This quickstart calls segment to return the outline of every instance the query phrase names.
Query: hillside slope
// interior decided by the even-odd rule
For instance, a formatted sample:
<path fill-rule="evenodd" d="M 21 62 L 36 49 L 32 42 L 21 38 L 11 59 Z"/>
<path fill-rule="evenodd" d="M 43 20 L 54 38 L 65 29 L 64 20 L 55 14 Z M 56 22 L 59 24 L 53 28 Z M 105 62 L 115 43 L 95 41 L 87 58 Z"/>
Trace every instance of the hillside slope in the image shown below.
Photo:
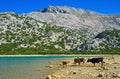
<path fill-rule="evenodd" d="M 88 11 L 87 10 L 70 8 L 67 7 L 67 12 L 63 7 L 56 11 L 56 7 L 55 10 L 50 8 L 51 9 L 47 8 L 46 9 L 41 11 L 36 11 L 38 12 L 40 16 L 34 15 L 40 18 L 36 18 L 30 15 L 37 12 L 33 12 L 28 15 L 24 14 L 20 15 L 14 13 L 8 12 L 10 13 L 0 13 L 0 54 L 66 54 L 83 53 L 87 53 L 85 54 L 92 53 L 108 53 L 119 54 L 120 48 L 120 28 L 119 30 L 120 24 L 119 26 L 120 21 L 119 17 L 114 15 L 105 15 L 94 12 Z M 84 20 L 86 16 L 87 19 L 91 17 L 95 19 L 96 18 L 98 22 L 104 26 L 101 27 L 98 23 L 97 21 L 95 25 L 94 26 L 94 19 L 90 19 L 91 23 L 90 21 L 91 26 L 86 26 L 90 24 L 85 22 L 87 21 L 82 21 L 86 25 L 82 25 L 81 22 L 77 26 L 73 23 L 72 23 L 71 19 L 75 22 L 77 22 L 76 19 L 79 18 Z M 53 18 L 53 17 L 49 19 L 52 20 L 58 21 L 58 19 L 62 21 L 63 21 L 62 26 L 57 25 L 57 22 L 55 22 L 55 26 L 52 22 L 48 22 L 49 15 L 58 16 L 57 19 Z M 78 18 L 67 18 L 69 17 L 67 16 L 71 17 L 71 15 L 76 17 Z M 63 20 L 64 17 L 65 19 L 65 14 L 67 19 Z M 102 23 L 101 20 L 103 20 L 103 16 L 104 16 L 104 20 Z M 66 24 L 68 24 L 71 26 L 66 26 Z M 100 26 L 96 26 L 97 23 Z M 70 21 L 71 22 L 66 22 L 66 21 Z M 81 15 L 78 17 L 76 16 Z M 70 25 L 73 24 L 74 26 Z M 80 10 L 80 12 L 77 11 Z"/>

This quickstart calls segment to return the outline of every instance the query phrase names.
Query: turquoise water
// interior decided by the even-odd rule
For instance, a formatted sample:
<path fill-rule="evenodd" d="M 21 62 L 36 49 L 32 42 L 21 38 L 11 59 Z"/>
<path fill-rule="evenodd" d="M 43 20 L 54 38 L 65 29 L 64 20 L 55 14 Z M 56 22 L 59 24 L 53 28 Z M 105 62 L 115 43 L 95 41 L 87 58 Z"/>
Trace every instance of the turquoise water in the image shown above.
<path fill-rule="evenodd" d="M 0 79 L 45 79 L 46 75 L 49 73 L 50 69 L 51 68 L 46 68 L 46 66 L 50 63 L 48 62 L 53 62 L 60 59 L 70 58 L 74 58 L 77 56 L 3 56 L 5 57 L 0 57 Z M 101 57 L 99 56 L 79 56 L 83 58 L 85 57 L 87 58 L 94 57 Z"/>
<path fill-rule="evenodd" d="M 46 64 L 47 66 L 49 62 L 59 60 L 57 59 L 68 58 L 72 58 L 76 56 L 11 56 L 13 57 L 9 56 L 7 57 L 0 57 L 0 79 L 45 79 L 46 73 L 47 71 L 48 73 L 49 69 L 46 69 Z"/>

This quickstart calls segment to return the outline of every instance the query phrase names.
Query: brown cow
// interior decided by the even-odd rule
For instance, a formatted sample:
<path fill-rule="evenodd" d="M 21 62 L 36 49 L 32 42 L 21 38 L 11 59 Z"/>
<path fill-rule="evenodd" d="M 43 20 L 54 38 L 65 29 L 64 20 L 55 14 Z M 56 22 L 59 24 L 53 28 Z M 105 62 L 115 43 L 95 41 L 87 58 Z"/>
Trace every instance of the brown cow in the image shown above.
<path fill-rule="evenodd" d="M 66 68 L 69 62 L 70 64 L 70 61 L 62 61 L 63 69 L 65 66 Z"/>
<path fill-rule="evenodd" d="M 87 59 L 85 58 L 80 58 L 76 57 L 78 58 L 74 58 L 74 64 L 78 63 L 80 65 L 81 62 L 83 62 L 83 65 L 85 63 Z"/>

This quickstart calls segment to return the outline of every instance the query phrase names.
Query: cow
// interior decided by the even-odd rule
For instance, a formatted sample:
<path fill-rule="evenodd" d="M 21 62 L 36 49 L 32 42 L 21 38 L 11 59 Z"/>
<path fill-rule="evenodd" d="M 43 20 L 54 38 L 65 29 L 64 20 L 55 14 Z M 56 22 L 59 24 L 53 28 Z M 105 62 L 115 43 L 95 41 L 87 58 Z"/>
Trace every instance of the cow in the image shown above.
<path fill-rule="evenodd" d="M 78 63 L 80 65 L 81 62 L 84 64 L 86 60 L 85 58 L 74 58 L 74 64 Z"/>
<path fill-rule="evenodd" d="M 92 58 L 87 60 L 87 62 L 90 62 L 94 64 L 95 67 L 95 63 L 100 63 L 101 61 L 101 66 L 103 66 L 104 60 L 103 62 L 103 57 L 99 57 L 101 58 Z"/>
<path fill-rule="evenodd" d="M 69 62 L 70 64 L 70 61 L 62 61 L 63 69 L 65 66 L 66 68 Z"/>

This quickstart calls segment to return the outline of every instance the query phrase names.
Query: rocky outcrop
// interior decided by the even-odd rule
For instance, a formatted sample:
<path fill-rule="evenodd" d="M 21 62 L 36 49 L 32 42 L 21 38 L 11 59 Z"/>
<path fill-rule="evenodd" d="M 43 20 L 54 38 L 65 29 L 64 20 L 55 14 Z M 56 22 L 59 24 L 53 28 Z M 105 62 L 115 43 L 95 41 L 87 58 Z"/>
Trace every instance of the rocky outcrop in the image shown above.
<path fill-rule="evenodd" d="M 34 12 L 31 12 L 27 15 L 38 20 L 42 21 L 47 22 L 53 25 L 62 26 L 72 29 L 89 30 L 96 33 L 96 32 L 98 33 L 103 31 L 106 30 L 120 29 L 120 23 L 119 18 L 113 15 L 105 15 L 95 12 L 87 10 L 86 10 L 79 8 L 77 9 L 72 7 L 64 6 L 49 6 L 43 10 Z"/>

